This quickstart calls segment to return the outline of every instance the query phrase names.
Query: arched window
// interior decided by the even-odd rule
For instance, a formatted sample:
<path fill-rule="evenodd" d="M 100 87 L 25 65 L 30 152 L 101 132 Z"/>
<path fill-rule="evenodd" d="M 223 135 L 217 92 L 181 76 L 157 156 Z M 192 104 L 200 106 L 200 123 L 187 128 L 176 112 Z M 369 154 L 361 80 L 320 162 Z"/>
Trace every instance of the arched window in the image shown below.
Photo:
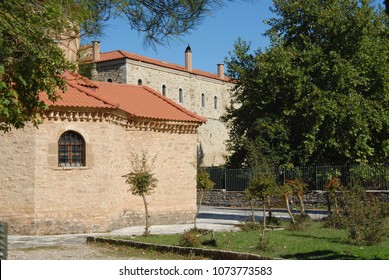
<path fill-rule="evenodd" d="M 143 85 L 143 81 L 140 79 L 138 79 L 138 85 Z"/>
<path fill-rule="evenodd" d="M 63 133 L 59 139 L 58 144 L 58 165 L 61 167 L 66 167 L 85 166 L 85 142 L 83 137 L 79 133 L 72 131 L 68 131 Z"/>
<path fill-rule="evenodd" d="M 113 81 L 110 77 L 109 79 L 108 77 L 107 82 L 112 83 Z"/>
<path fill-rule="evenodd" d="M 183 104 L 184 102 L 183 90 L 180 88 L 179 91 L 179 103 Z"/>
<path fill-rule="evenodd" d="M 216 95 L 214 98 L 214 109 L 218 109 L 218 99 Z"/>
<path fill-rule="evenodd" d="M 165 84 L 163 84 L 162 87 L 162 95 L 165 96 L 166 96 L 166 94 L 167 88 Z"/>
<path fill-rule="evenodd" d="M 204 107 L 205 107 L 205 102 L 206 104 L 205 99 L 205 95 L 203 92 L 201 95 L 201 106 Z"/>

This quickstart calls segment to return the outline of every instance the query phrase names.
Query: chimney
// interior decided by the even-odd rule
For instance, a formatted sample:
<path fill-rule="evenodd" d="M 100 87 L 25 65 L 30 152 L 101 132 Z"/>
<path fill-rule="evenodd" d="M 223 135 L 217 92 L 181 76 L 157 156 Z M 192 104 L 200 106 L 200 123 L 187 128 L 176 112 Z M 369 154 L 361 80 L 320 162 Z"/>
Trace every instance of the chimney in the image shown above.
<path fill-rule="evenodd" d="M 101 60 L 100 59 L 100 42 L 98 41 L 93 41 L 92 44 L 92 55 L 93 61 Z"/>
<path fill-rule="evenodd" d="M 187 71 L 192 72 L 192 52 L 190 47 L 189 44 L 185 51 L 185 68 Z"/>
<path fill-rule="evenodd" d="M 220 79 L 224 79 L 225 75 L 224 77 L 224 64 L 217 64 L 217 70 L 218 70 L 217 72 L 218 76 Z"/>

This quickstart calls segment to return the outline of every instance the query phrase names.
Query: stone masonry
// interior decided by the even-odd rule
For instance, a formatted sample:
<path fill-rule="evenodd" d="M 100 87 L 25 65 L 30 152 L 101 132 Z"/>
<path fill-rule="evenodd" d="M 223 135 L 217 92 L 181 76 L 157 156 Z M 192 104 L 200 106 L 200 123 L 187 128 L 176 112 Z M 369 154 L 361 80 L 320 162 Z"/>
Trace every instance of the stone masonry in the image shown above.
<path fill-rule="evenodd" d="M 106 118 L 95 119 L 73 118 L 71 113 L 61 118 L 46 117 L 39 129 L 29 126 L 0 135 L 0 220 L 9 223 L 9 234 L 45 234 L 99 232 L 104 232 L 131 225 L 144 225 L 144 205 L 141 197 L 136 197 L 127 191 L 129 187 L 122 176 L 130 172 L 129 155 L 134 152 L 138 153 L 143 149 L 148 151 L 149 155 L 156 155 L 155 174 L 158 180 L 158 186 L 153 194 L 148 198 L 152 224 L 185 223 L 192 221 L 196 208 L 196 170 L 195 166 L 197 133 L 177 133 L 119 126 Z M 62 133 L 69 130 L 78 132 L 86 141 L 86 166 L 77 168 L 58 167 L 58 140 Z"/>
<path fill-rule="evenodd" d="M 198 149 L 204 154 L 204 165 L 209 166 L 218 166 L 224 164 L 226 154 L 226 141 L 228 138 L 228 131 L 225 125 L 219 118 L 225 114 L 225 108 L 229 105 L 230 99 L 230 91 L 232 90 L 233 84 L 229 79 L 224 77 L 224 68 L 222 64 L 218 65 L 218 75 L 208 75 L 211 73 L 199 72 L 195 72 L 190 69 L 181 69 L 177 67 L 169 68 L 170 63 L 164 62 L 159 62 L 159 64 L 150 63 L 145 57 L 146 61 L 137 60 L 124 57 L 125 58 L 111 59 L 105 60 L 101 58 L 95 63 L 94 79 L 101 81 L 109 81 L 121 83 L 134 84 L 141 83 L 148 86 L 161 93 L 165 90 L 165 96 L 182 105 L 189 110 L 198 114 L 206 118 L 207 122 L 199 128 Z M 185 55 L 186 60 L 191 59 L 191 53 L 186 52 Z M 183 98 L 180 103 L 179 93 L 181 89 Z M 94 52 L 99 52 L 99 45 Z M 191 66 L 191 61 L 185 61 Z"/>

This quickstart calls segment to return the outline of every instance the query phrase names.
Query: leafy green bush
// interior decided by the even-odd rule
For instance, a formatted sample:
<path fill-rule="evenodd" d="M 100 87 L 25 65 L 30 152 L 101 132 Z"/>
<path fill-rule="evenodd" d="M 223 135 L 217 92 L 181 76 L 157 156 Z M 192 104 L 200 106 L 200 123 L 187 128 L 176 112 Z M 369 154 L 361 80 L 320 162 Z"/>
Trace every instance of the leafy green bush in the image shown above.
<path fill-rule="evenodd" d="M 347 201 L 345 217 L 346 219 L 346 224 L 349 234 L 349 240 L 354 243 L 359 244 L 364 243 L 368 245 L 376 245 L 382 243 L 388 236 L 387 211 L 387 207 L 378 199 L 372 195 L 367 195 L 364 190 L 356 189 L 347 192 L 346 197 Z"/>
<path fill-rule="evenodd" d="M 350 174 L 354 184 L 363 187 L 371 189 L 378 189 L 386 187 L 387 183 L 389 180 L 389 165 L 373 165 L 361 164 L 356 166 L 355 166 L 350 169 Z"/>
<path fill-rule="evenodd" d="M 269 241 L 268 239 L 261 239 L 258 245 L 257 244 L 257 249 L 261 251 L 268 252 L 272 251 L 273 250 L 273 246 L 272 245 Z"/>
<path fill-rule="evenodd" d="M 269 210 L 268 215 L 266 222 L 267 225 L 278 226 L 282 225 L 281 224 L 281 220 L 282 222 L 281 218 L 280 218 L 273 216 L 271 210 L 270 212 Z"/>
<path fill-rule="evenodd" d="M 335 215 L 331 213 L 329 216 L 324 219 L 325 223 L 324 226 L 328 228 L 341 229 L 346 229 L 347 226 L 346 223 L 347 222 L 345 218 L 338 215 Z"/>
<path fill-rule="evenodd" d="M 312 221 L 309 215 L 305 214 L 297 214 L 299 215 L 295 215 L 295 223 L 291 222 L 288 227 L 288 230 L 295 231 L 306 231 L 309 227 Z"/>

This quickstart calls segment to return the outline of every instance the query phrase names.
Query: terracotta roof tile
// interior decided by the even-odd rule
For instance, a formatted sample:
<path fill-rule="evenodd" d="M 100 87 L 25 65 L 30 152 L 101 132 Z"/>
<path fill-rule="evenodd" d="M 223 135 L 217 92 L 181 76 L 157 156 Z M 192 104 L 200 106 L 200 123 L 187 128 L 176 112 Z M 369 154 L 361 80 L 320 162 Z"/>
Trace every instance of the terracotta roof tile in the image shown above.
<path fill-rule="evenodd" d="M 141 118 L 146 118 L 187 122 L 205 122 L 205 119 L 177 104 L 150 88 L 143 86 L 92 81 L 84 77 L 66 72 L 63 76 L 67 85 L 67 89 L 65 93 L 59 92 L 59 99 L 54 103 L 48 100 L 47 95 L 43 93 L 40 95 L 42 100 L 47 104 L 51 106 L 76 107 L 97 108 L 117 108 L 133 116 Z"/>
<path fill-rule="evenodd" d="M 185 72 L 191 73 L 202 76 L 223 81 L 232 82 L 232 80 L 228 77 L 224 77 L 223 79 L 219 78 L 217 74 L 210 73 L 205 71 L 194 69 L 191 71 L 186 70 L 184 66 L 182 66 L 175 64 L 143 56 L 128 52 L 120 50 L 115 50 L 117 51 L 112 51 L 108 52 L 100 53 L 100 59 L 95 62 L 107 61 L 119 59 L 123 59 L 124 58 L 139 61 L 167 68 Z"/>
<path fill-rule="evenodd" d="M 112 102 L 118 105 L 119 108 L 135 116 L 147 118 L 186 121 L 205 121 L 205 119 L 179 105 L 150 88 L 145 86 L 100 82 L 98 90 L 96 90 L 96 96 L 102 99 L 107 98 Z"/>

